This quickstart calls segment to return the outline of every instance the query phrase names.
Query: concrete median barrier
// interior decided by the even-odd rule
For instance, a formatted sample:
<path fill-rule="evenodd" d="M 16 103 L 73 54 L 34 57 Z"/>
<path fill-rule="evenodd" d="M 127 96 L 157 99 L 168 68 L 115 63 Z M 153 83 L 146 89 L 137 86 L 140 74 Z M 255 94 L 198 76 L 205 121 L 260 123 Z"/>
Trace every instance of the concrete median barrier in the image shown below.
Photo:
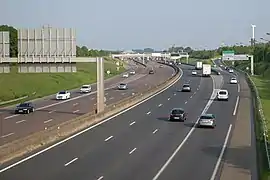
<path fill-rule="evenodd" d="M 49 128 L 31 135 L 9 143 L 4 145 L 0 147 L 0 163 L 4 163 L 13 159 L 27 154 L 35 150 L 43 148 L 52 144 L 60 141 L 66 139 L 76 133 L 80 132 L 97 123 L 105 119 L 110 118 L 119 113 L 135 106 L 139 103 L 145 100 L 149 99 L 157 94 L 161 91 L 164 90 L 174 83 L 179 80 L 180 76 L 180 71 L 178 67 L 172 66 L 175 70 L 175 74 L 164 82 L 154 87 L 152 87 L 140 93 L 136 93 L 129 97 L 119 101 L 117 103 L 106 106 L 104 112 L 97 114 L 94 111 L 81 116 L 71 120 Z"/>

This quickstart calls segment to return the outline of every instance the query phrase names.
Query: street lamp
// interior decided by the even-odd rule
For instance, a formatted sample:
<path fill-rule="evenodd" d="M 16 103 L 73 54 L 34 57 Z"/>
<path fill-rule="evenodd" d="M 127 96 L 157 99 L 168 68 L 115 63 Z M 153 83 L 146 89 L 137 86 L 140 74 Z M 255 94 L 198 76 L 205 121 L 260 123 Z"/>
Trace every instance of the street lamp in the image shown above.
<path fill-rule="evenodd" d="M 255 46 L 255 31 L 256 25 L 251 24 L 253 25 L 251 25 L 252 29 L 252 36 L 251 45 L 254 46 Z"/>

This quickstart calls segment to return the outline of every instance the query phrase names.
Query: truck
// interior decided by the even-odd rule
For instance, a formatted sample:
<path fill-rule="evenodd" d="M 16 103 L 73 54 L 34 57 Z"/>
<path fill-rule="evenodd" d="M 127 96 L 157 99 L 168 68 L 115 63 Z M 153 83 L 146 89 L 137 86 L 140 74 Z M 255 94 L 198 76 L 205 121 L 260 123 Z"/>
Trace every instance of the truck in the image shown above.
<path fill-rule="evenodd" d="M 202 71 L 202 76 L 209 77 L 211 74 L 211 65 L 209 64 L 204 64 L 202 65 L 202 69 L 203 73 Z"/>
<path fill-rule="evenodd" d="M 196 64 L 195 69 L 199 70 L 202 69 L 202 64 L 203 66 L 202 62 L 196 62 Z"/>

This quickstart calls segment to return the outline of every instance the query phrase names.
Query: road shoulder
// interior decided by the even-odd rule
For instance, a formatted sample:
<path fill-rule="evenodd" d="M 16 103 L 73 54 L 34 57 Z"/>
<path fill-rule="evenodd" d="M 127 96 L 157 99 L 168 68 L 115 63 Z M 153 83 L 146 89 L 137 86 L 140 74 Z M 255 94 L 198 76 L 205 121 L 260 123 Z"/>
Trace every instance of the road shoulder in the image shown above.
<path fill-rule="evenodd" d="M 256 145 L 254 141 L 253 142 L 254 133 L 252 133 L 254 130 L 252 113 L 249 112 L 252 111 L 252 98 L 250 90 L 248 85 L 244 77 L 240 75 L 239 77 L 240 85 L 240 89 L 238 110 L 236 116 L 236 120 L 234 128 L 232 134 L 230 142 L 226 150 L 226 154 L 222 160 L 223 164 L 220 176 L 220 180 L 251 180 L 253 175 L 254 171 L 256 172 Z"/>

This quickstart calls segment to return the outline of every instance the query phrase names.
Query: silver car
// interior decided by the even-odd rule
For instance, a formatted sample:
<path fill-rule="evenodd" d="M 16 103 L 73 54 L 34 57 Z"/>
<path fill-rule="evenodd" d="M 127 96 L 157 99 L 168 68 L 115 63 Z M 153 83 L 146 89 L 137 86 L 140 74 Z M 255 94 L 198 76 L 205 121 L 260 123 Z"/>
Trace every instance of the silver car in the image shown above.
<path fill-rule="evenodd" d="M 190 92 L 191 90 L 191 88 L 189 84 L 184 84 L 182 88 L 182 92 Z"/>
<path fill-rule="evenodd" d="M 118 86 L 118 90 L 124 90 L 128 89 L 128 88 L 127 84 L 123 83 L 120 83 Z"/>
<path fill-rule="evenodd" d="M 204 114 L 203 116 L 202 114 L 198 122 L 198 127 L 208 127 L 215 128 L 216 124 L 216 120 L 214 119 L 216 119 L 214 114 Z"/>

